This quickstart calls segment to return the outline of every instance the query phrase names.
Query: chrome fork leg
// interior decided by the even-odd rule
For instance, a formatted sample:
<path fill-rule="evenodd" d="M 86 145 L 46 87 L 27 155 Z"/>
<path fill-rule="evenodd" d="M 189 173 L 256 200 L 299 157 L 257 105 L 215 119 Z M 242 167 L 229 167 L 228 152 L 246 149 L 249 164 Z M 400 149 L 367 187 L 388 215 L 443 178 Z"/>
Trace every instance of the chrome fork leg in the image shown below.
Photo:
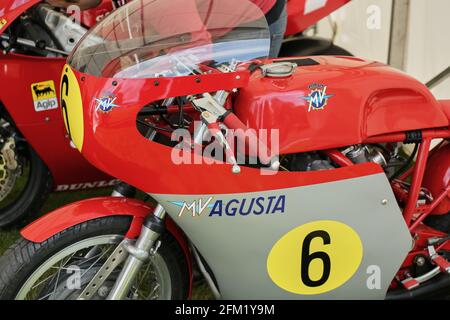
<path fill-rule="evenodd" d="M 121 300 L 125 298 L 129 292 L 131 286 L 142 266 L 149 256 L 152 248 L 164 230 L 164 225 L 165 209 L 159 204 L 155 209 L 154 214 L 148 216 L 143 224 L 141 233 L 134 246 L 128 243 L 125 247 L 130 254 L 126 261 L 122 270 L 113 288 L 109 294 L 108 299 L 113 300 Z"/>

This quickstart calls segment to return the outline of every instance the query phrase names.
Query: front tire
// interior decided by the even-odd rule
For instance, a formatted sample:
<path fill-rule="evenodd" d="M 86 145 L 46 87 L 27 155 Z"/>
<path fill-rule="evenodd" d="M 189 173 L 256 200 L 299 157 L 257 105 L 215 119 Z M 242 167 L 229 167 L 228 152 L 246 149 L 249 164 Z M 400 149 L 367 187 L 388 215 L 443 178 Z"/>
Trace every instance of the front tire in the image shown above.
<path fill-rule="evenodd" d="M 22 168 L 22 174 L 15 179 L 15 184 L 5 197 L 0 201 L 0 228 L 6 228 L 24 221 L 25 217 L 33 215 L 39 212 L 53 188 L 53 182 L 52 177 L 47 167 L 34 150 L 25 142 L 20 142 L 20 161 Z M 3 162 L 2 175 L 3 177 L 7 171 Z"/>
<path fill-rule="evenodd" d="M 24 239 L 18 240 L 0 259 L 0 300 L 22 299 L 75 299 L 89 282 L 99 268 L 109 255 L 107 253 L 113 251 L 127 231 L 131 222 L 131 217 L 125 216 L 115 216 L 92 220 L 76 225 L 57 234 L 42 243 L 34 243 Z M 162 245 L 148 264 L 153 268 L 147 267 L 143 278 L 136 281 L 129 295 L 129 299 L 163 299 L 186 299 L 188 295 L 189 279 L 187 264 L 183 253 L 179 245 L 173 237 L 166 232 L 161 238 Z M 72 273 L 66 272 L 75 265 L 79 267 L 81 276 L 79 288 L 70 288 L 65 284 Z M 118 272 L 113 272 L 104 283 L 105 289 L 102 295 L 98 293 L 95 299 L 105 299 L 107 295 L 107 289 L 111 289 Z M 156 280 L 160 280 L 160 284 L 154 285 Z M 143 283 L 144 289 L 139 288 Z M 147 296 L 148 291 L 152 294 Z M 155 292 L 157 286 L 159 291 Z M 119 265 L 118 270 L 123 266 Z"/>

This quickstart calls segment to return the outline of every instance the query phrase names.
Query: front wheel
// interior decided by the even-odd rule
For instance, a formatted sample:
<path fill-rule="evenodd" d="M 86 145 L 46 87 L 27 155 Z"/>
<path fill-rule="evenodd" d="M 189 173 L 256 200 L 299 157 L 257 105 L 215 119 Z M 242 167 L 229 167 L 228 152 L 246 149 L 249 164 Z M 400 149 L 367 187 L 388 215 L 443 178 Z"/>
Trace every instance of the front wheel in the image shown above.
<path fill-rule="evenodd" d="M 39 244 L 23 239 L 18 240 L 0 259 L 0 299 L 55 300 L 66 300 L 77 299 L 123 238 L 131 223 L 131 218 L 126 216 L 116 216 L 91 220 L 72 227 L 57 234 L 44 242 Z M 166 232 L 161 238 L 162 245 L 154 255 L 144 264 L 134 282 L 127 297 L 129 299 L 147 300 L 160 299 L 186 299 L 188 295 L 189 275 L 184 254 L 175 239 Z M 123 262 L 109 276 L 91 299 L 106 299 L 115 282 L 123 265 Z"/>
<path fill-rule="evenodd" d="M 51 174 L 44 163 L 30 145 L 26 143 L 14 126 L 2 118 L 0 118 L 0 228 L 7 227 L 23 222 L 24 218 L 38 212 L 43 205 L 52 189 L 53 185 Z"/>

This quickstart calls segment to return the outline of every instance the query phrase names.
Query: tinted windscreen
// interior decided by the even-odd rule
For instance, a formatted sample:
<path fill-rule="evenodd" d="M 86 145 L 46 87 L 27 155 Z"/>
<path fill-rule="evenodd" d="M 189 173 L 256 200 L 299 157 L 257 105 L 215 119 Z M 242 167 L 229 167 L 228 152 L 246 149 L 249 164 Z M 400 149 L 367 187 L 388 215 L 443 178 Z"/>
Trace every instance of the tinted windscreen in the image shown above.
<path fill-rule="evenodd" d="M 100 77 L 133 78 L 172 77 L 193 74 L 198 70 L 200 65 L 214 66 L 246 61 L 269 56 L 270 37 L 266 20 L 259 8 L 247 0 L 135 0 L 114 12 L 89 32 L 78 45 L 69 60 L 69 64 L 78 71 Z"/>

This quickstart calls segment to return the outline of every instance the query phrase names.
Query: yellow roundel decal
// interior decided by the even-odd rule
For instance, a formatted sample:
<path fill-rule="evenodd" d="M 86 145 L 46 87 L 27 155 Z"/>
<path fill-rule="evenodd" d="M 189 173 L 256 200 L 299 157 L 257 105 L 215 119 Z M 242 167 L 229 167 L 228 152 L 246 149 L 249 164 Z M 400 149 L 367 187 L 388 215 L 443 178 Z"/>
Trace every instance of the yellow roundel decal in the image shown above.
<path fill-rule="evenodd" d="M 269 253 L 267 264 L 268 273 L 273 282 L 281 288 L 292 293 L 306 295 L 312 295 L 321 294 L 338 288 L 351 278 L 358 269 L 363 257 L 363 245 L 357 233 L 349 226 L 341 222 L 329 220 L 322 220 L 308 223 L 295 228 L 279 239 Z"/>
<path fill-rule="evenodd" d="M 77 78 L 69 66 L 65 64 L 63 71 L 61 81 L 61 107 L 66 128 L 70 138 L 73 142 L 80 152 L 82 149 L 84 137 L 84 130 L 83 109 L 81 93 Z"/>
<path fill-rule="evenodd" d="M 8 23 L 6 19 L 4 18 L 0 18 L 0 30 L 2 30 L 4 26 Z"/>

